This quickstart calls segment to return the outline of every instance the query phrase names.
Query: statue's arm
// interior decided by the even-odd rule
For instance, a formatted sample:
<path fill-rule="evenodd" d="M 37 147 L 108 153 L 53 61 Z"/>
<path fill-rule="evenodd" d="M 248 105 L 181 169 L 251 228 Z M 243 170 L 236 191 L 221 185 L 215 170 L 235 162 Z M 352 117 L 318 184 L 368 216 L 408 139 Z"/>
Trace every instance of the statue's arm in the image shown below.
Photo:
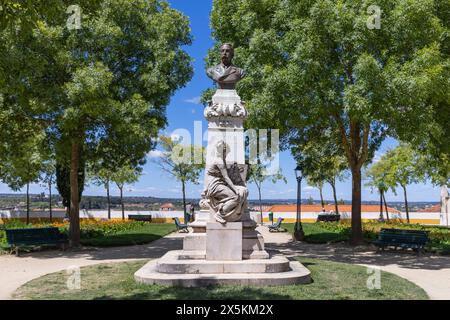
<path fill-rule="evenodd" d="M 230 178 L 227 171 L 226 167 L 222 166 L 219 166 L 220 171 L 225 181 L 232 191 L 236 194 L 238 193 L 236 189 L 234 184 Z"/>
<path fill-rule="evenodd" d="M 206 72 L 207 76 L 213 80 L 215 80 L 214 77 L 214 67 L 209 67 L 211 68 L 208 68 Z"/>

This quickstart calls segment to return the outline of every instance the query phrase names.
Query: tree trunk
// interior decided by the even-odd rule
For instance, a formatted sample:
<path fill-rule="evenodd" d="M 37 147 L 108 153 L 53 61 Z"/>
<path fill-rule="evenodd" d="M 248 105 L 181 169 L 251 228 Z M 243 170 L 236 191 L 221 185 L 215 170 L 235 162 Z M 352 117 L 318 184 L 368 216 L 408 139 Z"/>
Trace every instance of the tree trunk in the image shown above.
<path fill-rule="evenodd" d="M 27 183 L 26 192 L 26 223 L 29 224 L 30 222 L 30 207 L 29 190 L 29 183 Z"/>
<path fill-rule="evenodd" d="M 119 186 L 120 194 L 121 205 L 122 215 L 122 220 L 125 220 L 125 212 L 123 198 L 123 184 L 120 188 Z"/>
<path fill-rule="evenodd" d="M 263 225 L 263 218 L 262 203 L 261 188 L 262 187 L 258 187 L 259 201 L 260 212 L 261 220 L 261 225 Z"/>
<path fill-rule="evenodd" d="M 80 203 L 79 195 L 78 178 L 78 174 L 80 162 L 80 143 L 77 139 L 72 141 L 71 152 L 70 177 L 70 191 L 71 195 L 70 204 L 70 222 L 69 231 L 70 247 L 76 247 L 80 245 L 80 229 L 79 206 L 79 201 Z"/>
<path fill-rule="evenodd" d="M 361 169 L 353 167 L 352 170 L 352 216 L 351 223 L 352 227 L 351 244 L 356 245 L 361 244 L 363 241 L 362 225 L 361 214 Z"/>
<path fill-rule="evenodd" d="M 335 210 L 336 214 L 339 214 L 338 204 L 336 188 L 335 182 L 333 181 L 334 182 L 330 182 L 331 188 L 332 186 L 333 195 L 335 206 Z"/>
<path fill-rule="evenodd" d="M 409 212 L 407 196 L 407 192 L 406 187 L 407 186 L 403 185 L 402 186 L 404 193 L 405 209 L 406 210 L 407 222 L 410 223 Z"/>
<path fill-rule="evenodd" d="M 51 223 L 53 218 L 52 211 L 52 195 L 51 186 L 52 188 L 51 178 L 49 181 L 49 213 L 50 221 Z"/>
<path fill-rule="evenodd" d="M 387 221 L 389 221 L 390 220 L 389 215 L 388 207 L 386 201 L 384 191 L 383 193 L 383 199 L 385 208 Z"/>
<path fill-rule="evenodd" d="M 111 218 L 111 214 L 110 197 L 110 187 L 109 178 L 106 183 L 107 199 L 107 203 L 108 217 L 109 221 Z"/>
<path fill-rule="evenodd" d="M 321 207 L 324 208 L 325 204 L 324 205 L 323 192 L 323 186 L 319 186 L 319 190 L 321 202 Z"/>
<path fill-rule="evenodd" d="M 184 222 L 186 225 L 189 221 L 188 216 L 187 218 L 186 204 L 185 187 L 185 181 L 182 181 L 182 190 L 183 202 L 184 218 Z"/>
<path fill-rule="evenodd" d="M 379 190 L 380 200 L 380 215 L 379 220 L 382 221 L 384 220 L 383 213 L 383 192 L 380 188 Z"/>

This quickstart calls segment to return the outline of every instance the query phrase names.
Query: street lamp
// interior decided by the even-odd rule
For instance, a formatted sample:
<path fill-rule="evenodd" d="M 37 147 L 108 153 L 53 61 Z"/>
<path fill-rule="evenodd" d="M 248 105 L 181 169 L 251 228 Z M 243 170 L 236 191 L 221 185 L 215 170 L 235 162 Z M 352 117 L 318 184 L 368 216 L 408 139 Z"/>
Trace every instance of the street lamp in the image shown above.
<path fill-rule="evenodd" d="M 295 174 L 297 182 L 297 207 L 296 222 L 294 228 L 293 240 L 296 241 L 303 241 L 305 236 L 304 233 L 301 222 L 301 189 L 302 175 L 301 168 L 302 167 L 298 166 L 295 169 Z"/>

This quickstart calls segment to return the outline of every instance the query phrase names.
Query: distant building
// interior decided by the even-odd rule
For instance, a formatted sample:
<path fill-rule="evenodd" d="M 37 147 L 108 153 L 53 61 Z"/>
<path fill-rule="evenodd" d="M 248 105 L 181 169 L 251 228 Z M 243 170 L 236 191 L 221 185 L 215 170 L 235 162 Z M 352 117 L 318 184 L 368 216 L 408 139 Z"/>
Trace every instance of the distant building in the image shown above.
<path fill-rule="evenodd" d="M 160 206 L 160 211 L 173 211 L 174 209 L 174 205 L 171 203 L 165 203 Z"/>
<path fill-rule="evenodd" d="M 434 213 L 437 212 L 441 212 L 441 205 L 439 204 L 435 204 L 437 205 L 433 205 L 425 208 L 421 208 L 416 211 L 418 212 L 430 212 Z"/>
<path fill-rule="evenodd" d="M 271 211 L 272 212 L 295 212 L 297 208 L 296 204 L 292 204 L 290 205 L 274 205 L 265 210 L 267 212 Z M 323 213 L 323 209 L 321 205 L 313 204 L 315 205 L 303 204 L 301 206 L 302 213 L 303 212 Z M 361 205 L 361 212 L 380 212 L 380 205 Z M 339 204 L 338 209 L 340 213 L 345 212 L 351 212 L 351 205 L 345 205 Z M 335 211 L 335 204 L 328 204 L 324 206 L 325 212 L 329 213 L 331 211 Z M 400 211 L 393 208 L 388 207 L 389 213 L 399 213 Z"/>

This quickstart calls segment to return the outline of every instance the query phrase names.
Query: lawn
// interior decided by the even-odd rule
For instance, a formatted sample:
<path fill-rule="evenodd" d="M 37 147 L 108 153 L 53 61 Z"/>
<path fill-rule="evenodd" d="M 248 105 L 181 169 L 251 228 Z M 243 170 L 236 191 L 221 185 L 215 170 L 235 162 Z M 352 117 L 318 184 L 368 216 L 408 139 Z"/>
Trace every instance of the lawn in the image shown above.
<path fill-rule="evenodd" d="M 149 243 L 177 230 L 174 224 L 161 224 L 143 223 L 126 230 L 118 230 L 120 231 L 89 237 L 82 237 L 81 243 L 86 246 L 106 247 L 115 246 L 125 246 Z"/>
<path fill-rule="evenodd" d="M 116 246 L 124 246 L 142 244 L 148 243 L 158 239 L 176 230 L 175 224 L 160 224 L 132 221 L 99 221 L 91 220 L 81 222 L 81 244 L 87 246 L 105 247 Z M 32 228 L 47 227 L 51 226 L 59 228 L 61 232 L 68 233 L 68 223 L 54 223 L 26 224 L 18 220 L 11 220 L 3 227 L 8 228 Z M 0 229 L 0 251 L 7 251 L 8 246 L 6 240 L 5 232 Z"/>
<path fill-rule="evenodd" d="M 36 299 L 40 300 L 59 299 L 91 300 L 96 299 L 207 299 L 228 300 L 267 299 L 288 300 L 286 299 L 311 300 L 336 299 L 341 300 L 366 299 L 429 299 L 424 290 L 407 280 L 387 272 L 381 272 L 380 289 L 367 289 L 367 283 L 369 275 L 365 267 L 316 259 L 304 258 L 298 258 L 304 265 L 311 270 L 312 283 L 304 285 L 296 285 L 269 287 L 216 286 L 204 288 L 181 288 L 153 285 L 145 285 L 136 283 L 133 277 L 134 272 L 144 265 L 145 261 L 126 262 L 91 266 L 81 268 L 81 290 L 71 290 L 67 288 L 68 275 L 65 271 L 49 274 L 26 283 L 15 292 L 14 299 Z"/>
<path fill-rule="evenodd" d="M 442 254 L 450 254 L 450 229 L 444 228 L 437 226 L 427 226 L 416 224 L 411 224 L 396 222 L 385 223 L 373 222 L 363 223 L 363 232 L 365 240 L 368 242 L 375 240 L 381 228 L 392 228 L 405 229 L 424 230 L 429 232 L 430 241 L 425 249 L 430 252 Z M 302 224 L 305 234 L 305 241 L 311 243 L 330 243 L 346 241 L 350 240 L 351 230 L 351 226 L 349 222 L 319 222 L 315 223 L 304 223 Z M 293 234 L 294 227 L 294 223 L 287 223 L 281 225 Z"/>

